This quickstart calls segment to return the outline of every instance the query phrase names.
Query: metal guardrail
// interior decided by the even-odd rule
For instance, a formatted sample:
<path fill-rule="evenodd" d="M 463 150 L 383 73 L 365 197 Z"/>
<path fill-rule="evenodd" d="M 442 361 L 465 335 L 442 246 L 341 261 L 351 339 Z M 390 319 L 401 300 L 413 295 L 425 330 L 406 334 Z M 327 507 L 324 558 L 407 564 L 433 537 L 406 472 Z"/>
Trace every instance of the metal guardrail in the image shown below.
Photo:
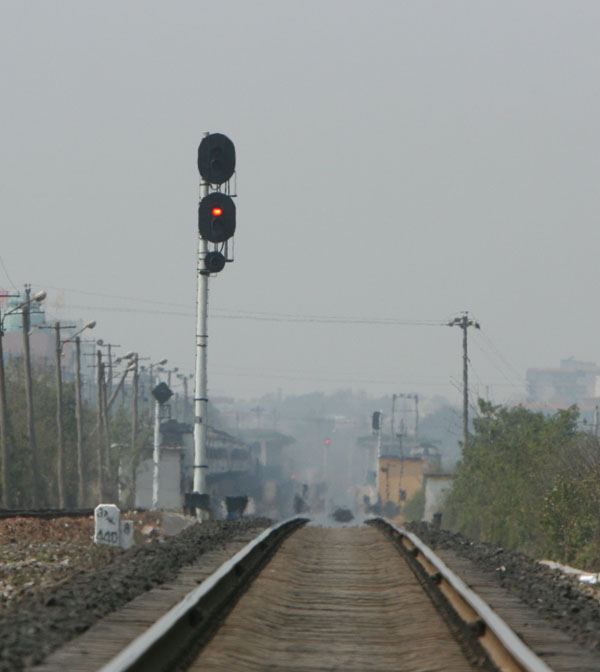
<path fill-rule="evenodd" d="M 192 591 L 102 668 L 99 672 L 155 672 L 166 669 L 178 662 L 183 651 L 191 646 L 197 649 L 208 640 L 217 629 L 223 616 L 235 603 L 240 594 L 246 589 L 254 577 L 272 556 L 286 537 L 308 521 L 306 517 L 294 517 L 269 528 L 248 544 Z"/>
<path fill-rule="evenodd" d="M 365 521 L 385 528 L 402 545 L 408 557 L 413 561 L 419 563 L 421 570 L 430 580 L 430 586 L 435 587 L 442 593 L 458 618 L 464 622 L 471 633 L 475 636 L 493 663 L 502 671 L 519 672 L 553 672 L 551 668 L 535 654 L 493 610 L 473 591 L 427 546 L 415 535 L 383 518 L 378 517 Z"/>

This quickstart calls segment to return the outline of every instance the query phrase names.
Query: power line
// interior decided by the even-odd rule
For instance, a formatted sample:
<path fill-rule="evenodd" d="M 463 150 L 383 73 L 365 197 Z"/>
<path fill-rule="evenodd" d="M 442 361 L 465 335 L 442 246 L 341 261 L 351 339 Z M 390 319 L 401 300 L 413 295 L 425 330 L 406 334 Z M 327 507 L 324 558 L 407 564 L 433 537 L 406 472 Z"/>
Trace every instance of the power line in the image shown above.
<path fill-rule="evenodd" d="M 378 318 L 356 317 L 299 315 L 251 312 L 247 311 L 227 311 L 223 309 L 215 309 L 215 318 L 222 319 L 257 321 L 284 323 L 346 324 L 351 325 L 360 324 L 386 326 L 446 326 L 445 322 L 430 320 L 407 320 L 392 318 Z M 177 316 L 186 317 L 194 317 L 194 312 L 155 310 L 125 307 L 109 306 L 97 306 L 70 304 L 68 309 L 87 310 L 94 310 Z"/>
<path fill-rule="evenodd" d="M 0 257 L 0 264 L 9 282 L 15 290 L 20 292 L 20 291 L 16 286 L 12 280 L 8 272 L 3 260 L 1 256 Z"/>
<path fill-rule="evenodd" d="M 489 336 L 480 329 L 479 335 L 487 344 L 494 353 L 519 381 L 523 380 L 522 374 L 506 359 L 498 347 L 497 347 Z"/>

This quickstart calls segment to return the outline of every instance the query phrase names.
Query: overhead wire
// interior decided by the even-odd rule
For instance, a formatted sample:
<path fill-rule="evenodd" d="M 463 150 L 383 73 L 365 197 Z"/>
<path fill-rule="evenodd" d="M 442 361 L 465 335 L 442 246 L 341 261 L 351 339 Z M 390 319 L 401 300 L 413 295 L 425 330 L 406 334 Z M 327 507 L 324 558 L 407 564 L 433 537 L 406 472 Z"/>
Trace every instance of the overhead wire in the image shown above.
<path fill-rule="evenodd" d="M 0 265 L 1 265 L 5 275 L 9 282 L 12 286 L 15 291 L 20 291 L 16 286 L 12 280 L 10 276 L 3 260 L 1 256 L 0 257 Z"/>

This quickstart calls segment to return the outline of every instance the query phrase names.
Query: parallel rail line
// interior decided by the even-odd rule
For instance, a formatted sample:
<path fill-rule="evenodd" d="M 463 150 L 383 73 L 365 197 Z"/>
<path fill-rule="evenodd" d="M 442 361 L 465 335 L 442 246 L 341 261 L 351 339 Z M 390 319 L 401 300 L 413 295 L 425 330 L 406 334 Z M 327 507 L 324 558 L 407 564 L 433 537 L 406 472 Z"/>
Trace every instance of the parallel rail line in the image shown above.
<path fill-rule="evenodd" d="M 425 589 L 437 601 L 442 599 L 445 608 L 462 628 L 464 633 L 474 638 L 485 652 L 488 658 L 498 669 L 513 672 L 552 672 L 551 668 L 534 653 L 494 611 L 453 572 L 445 564 L 438 556 L 415 535 L 383 518 L 376 518 L 367 521 L 388 533 L 398 546 Z"/>
<path fill-rule="evenodd" d="M 189 659 L 210 637 L 219 626 L 227 613 L 233 606 L 236 600 L 275 552 L 286 537 L 307 522 L 307 518 L 295 517 L 267 529 L 229 560 L 160 619 L 105 666 L 101 668 L 101 672 L 157 672 L 179 666 L 183 659 Z"/>
<path fill-rule="evenodd" d="M 157 672 L 165 670 L 184 669 L 214 635 L 239 598 L 278 550 L 286 538 L 308 522 L 306 518 L 296 517 L 267 529 L 221 567 L 111 660 L 101 668 L 101 672 Z M 454 631 L 460 630 L 458 639 L 471 661 L 478 669 L 499 670 L 510 672 L 552 672 L 551 668 L 523 643 L 502 619 L 457 576 L 416 536 L 382 518 L 366 521 L 385 532 L 400 551 L 435 605 L 442 608 L 454 623 Z"/>

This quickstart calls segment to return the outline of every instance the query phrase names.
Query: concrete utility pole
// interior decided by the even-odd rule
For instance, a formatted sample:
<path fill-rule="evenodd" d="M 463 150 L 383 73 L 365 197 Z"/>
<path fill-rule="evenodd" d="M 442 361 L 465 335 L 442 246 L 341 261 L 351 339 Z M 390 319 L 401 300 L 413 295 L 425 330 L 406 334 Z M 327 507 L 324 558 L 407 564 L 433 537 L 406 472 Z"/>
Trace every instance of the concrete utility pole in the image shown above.
<path fill-rule="evenodd" d="M 138 393 L 139 376 L 138 359 L 138 353 L 134 353 L 132 360 L 133 367 L 131 410 L 131 448 L 132 460 L 135 453 L 137 438 Z"/>
<path fill-rule="evenodd" d="M 57 321 L 54 326 L 56 339 L 56 347 L 55 351 L 56 357 L 56 382 L 57 404 L 56 414 L 57 428 L 57 470 L 58 498 L 59 508 L 65 508 L 64 460 L 63 422 L 62 393 L 62 368 L 61 363 L 62 353 L 61 330 L 61 324 Z M 62 328 L 74 328 L 74 326 L 64 326 L 63 324 Z"/>
<path fill-rule="evenodd" d="M 112 497 L 117 488 L 115 487 L 116 483 L 113 471 L 113 462 L 111 456 L 110 421 L 107 402 L 108 400 L 106 368 L 106 364 L 102 366 L 102 410 L 104 427 L 105 449 L 105 455 L 107 474 L 109 486 L 108 488 L 109 497 Z"/>
<path fill-rule="evenodd" d="M 470 318 L 467 311 L 461 317 L 457 317 L 448 323 L 448 326 L 459 326 L 463 331 L 463 450 L 467 449 L 468 441 L 468 404 L 469 400 L 468 393 L 468 361 L 467 338 L 468 327 L 473 327 L 480 330 L 480 324 Z"/>
<path fill-rule="evenodd" d="M 98 495 L 100 503 L 103 503 L 105 491 L 104 483 L 104 439 L 103 435 L 104 425 L 103 419 L 104 415 L 103 410 L 103 373 L 102 352 L 98 349 L 96 354 L 97 362 L 97 402 L 98 424 L 99 429 L 98 434 L 97 452 L 98 474 Z"/>
<path fill-rule="evenodd" d="M 7 440 L 11 434 L 9 427 L 5 376 L 3 353 L 3 343 L 4 327 L 3 323 L 4 317 L 0 315 L 0 468 L 2 472 L 1 480 L 2 494 L 1 504 L 2 508 L 9 508 L 11 504 L 10 478 L 8 476 L 8 466 L 10 462 L 10 452 Z M 9 295 L 4 295 L 4 298 L 15 298 L 21 296 L 18 294 L 13 294 Z"/>
<path fill-rule="evenodd" d="M 83 443 L 82 420 L 81 370 L 81 339 L 77 335 L 75 339 L 76 357 L 75 398 L 76 437 L 77 478 L 78 476 L 77 493 L 77 507 L 84 507 L 84 497 L 85 489 L 84 484 L 85 478 L 83 464 Z"/>
<path fill-rule="evenodd" d="M 375 485 L 376 503 L 380 502 L 380 495 L 379 491 L 380 481 L 380 477 L 379 477 L 381 456 L 382 442 L 382 435 L 383 415 L 382 411 L 375 411 L 372 416 L 372 429 L 376 436 L 375 474 Z"/>
<path fill-rule="evenodd" d="M 113 362 L 112 349 L 122 347 L 118 344 L 105 343 L 102 339 L 98 339 L 95 343 L 99 346 L 107 348 L 107 363 L 106 368 L 108 368 L 107 384 L 108 392 L 108 396 L 110 397 L 112 393 L 112 382 Z"/>
<path fill-rule="evenodd" d="M 11 502 L 10 485 L 10 480 L 8 476 L 9 450 L 7 443 L 8 429 L 8 415 L 6 397 L 6 388 L 4 366 L 2 341 L 3 333 L 2 324 L 0 320 L 0 468 L 2 472 L 1 480 L 2 494 L 1 504 L 2 508 L 8 508 Z"/>
<path fill-rule="evenodd" d="M 154 421 L 153 452 L 153 477 L 152 500 L 151 507 L 153 511 L 158 509 L 159 485 L 160 444 L 160 424 L 161 406 L 157 399 L 155 402 Z"/>
<path fill-rule="evenodd" d="M 54 328 L 56 336 L 55 356 L 56 360 L 56 384 L 57 406 L 56 412 L 57 428 L 57 475 L 59 508 L 65 508 L 64 460 L 63 402 L 62 389 L 62 363 L 63 347 L 65 343 L 73 342 L 74 338 L 86 329 L 95 328 L 95 321 L 88 323 L 74 335 L 67 339 L 61 341 L 61 329 L 74 329 L 76 325 L 62 325 L 57 321 L 53 327 L 40 327 L 44 328 Z M 76 353 L 77 357 L 76 368 L 76 421 L 80 414 L 81 399 L 80 394 L 80 351 L 79 344 L 76 344 Z M 78 423 L 78 477 L 80 476 L 79 469 L 80 425 Z"/>
<path fill-rule="evenodd" d="M 32 481 L 32 495 L 31 500 L 33 508 L 39 508 L 39 494 L 40 482 L 37 457 L 37 447 L 35 431 L 32 385 L 31 359 L 29 338 L 30 324 L 30 316 L 29 305 L 31 301 L 31 289 L 30 285 L 25 285 L 26 300 L 23 305 L 22 312 L 22 323 L 24 350 L 24 360 L 26 403 L 28 430 L 30 453 L 30 462 Z"/>

